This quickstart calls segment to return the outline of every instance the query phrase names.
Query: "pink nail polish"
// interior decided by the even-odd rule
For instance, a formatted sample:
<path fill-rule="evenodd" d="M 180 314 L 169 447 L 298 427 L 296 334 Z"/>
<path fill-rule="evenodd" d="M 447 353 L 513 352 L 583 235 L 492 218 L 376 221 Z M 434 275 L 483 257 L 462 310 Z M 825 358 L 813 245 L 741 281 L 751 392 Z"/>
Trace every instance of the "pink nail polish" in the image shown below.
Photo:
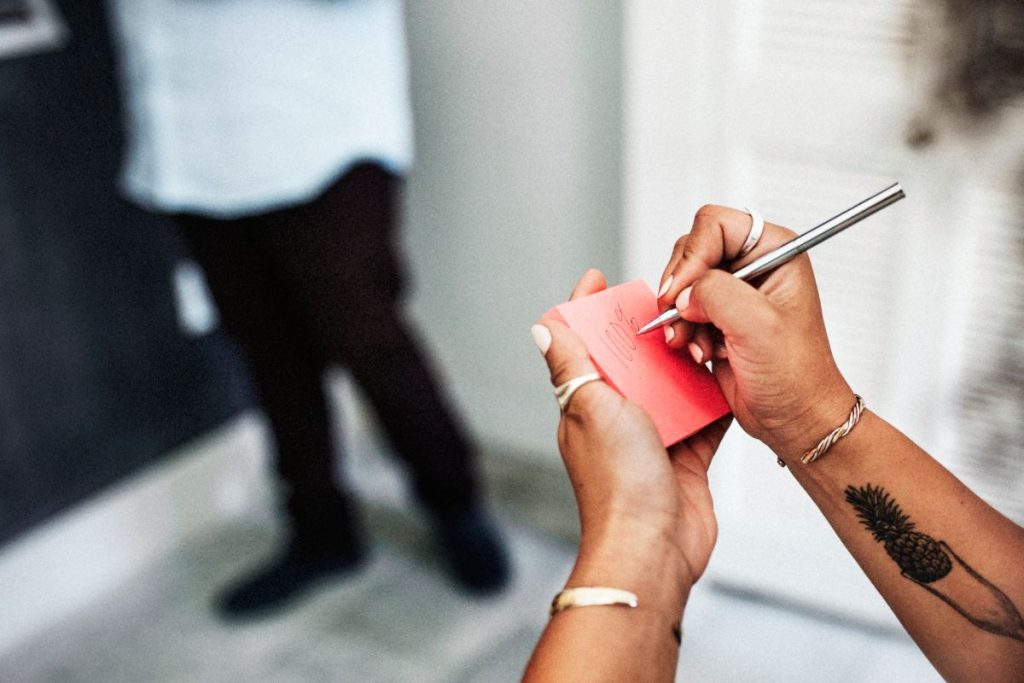
<path fill-rule="evenodd" d="M 691 342 L 687 347 L 690 353 L 694 360 L 698 364 L 703 364 L 703 352 L 698 344 Z"/>
<path fill-rule="evenodd" d="M 676 307 L 680 312 L 684 310 L 688 307 L 692 288 L 692 286 L 684 289 L 678 296 L 676 300 Z"/>
<path fill-rule="evenodd" d="M 673 275 L 669 275 L 664 281 L 657 295 L 657 298 L 661 298 L 669 289 L 673 281 L 674 277 Z"/>
<path fill-rule="evenodd" d="M 665 326 L 664 331 L 665 339 L 666 343 L 670 342 L 674 339 L 675 335 L 675 330 L 670 326 Z"/>

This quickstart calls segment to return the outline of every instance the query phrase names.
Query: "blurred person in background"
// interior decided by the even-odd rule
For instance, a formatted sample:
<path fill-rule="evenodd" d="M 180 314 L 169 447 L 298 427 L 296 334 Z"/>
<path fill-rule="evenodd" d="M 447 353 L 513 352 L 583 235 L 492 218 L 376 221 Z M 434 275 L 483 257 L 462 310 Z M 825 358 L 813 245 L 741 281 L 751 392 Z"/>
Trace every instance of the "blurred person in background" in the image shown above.
<path fill-rule="evenodd" d="M 225 330 L 245 352 L 259 400 L 272 430 L 290 537 L 281 555 L 225 593 L 219 607 L 228 615 L 251 615 L 279 607 L 325 577 L 340 575 L 358 566 L 365 555 L 362 532 L 348 494 L 335 478 L 333 439 L 323 374 L 332 362 L 345 366 L 367 396 L 395 452 L 407 466 L 418 503 L 428 513 L 451 572 L 459 584 L 473 593 L 494 592 L 505 584 L 510 569 L 502 541 L 483 510 L 473 447 L 446 401 L 400 309 L 405 274 L 396 247 L 396 211 L 403 178 L 413 159 L 413 140 L 401 0 L 111 0 L 119 41 L 130 131 L 122 181 L 124 194 L 143 207 L 172 217 L 204 270 Z"/>

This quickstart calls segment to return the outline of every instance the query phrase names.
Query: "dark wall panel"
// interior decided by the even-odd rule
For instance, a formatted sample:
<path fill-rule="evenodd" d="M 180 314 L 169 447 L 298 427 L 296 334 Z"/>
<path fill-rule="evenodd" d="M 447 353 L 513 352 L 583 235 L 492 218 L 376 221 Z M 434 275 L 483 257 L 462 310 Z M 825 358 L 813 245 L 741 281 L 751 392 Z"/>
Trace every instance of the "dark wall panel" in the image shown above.
<path fill-rule="evenodd" d="M 171 271 L 185 253 L 169 224 L 118 199 L 115 185 L 122 145 L 122 120 L 107 19 L 102 2 L 68 2 L 60 4 L 72 35 L 69 44 L 60 51 L 0 61 L 0 543 L 41 520 L 162 456 L 175 446 L 232 415 L 251 400 L 235 350 L 217 335 L 192 340 L 178 331 L 172 297 Z"/>

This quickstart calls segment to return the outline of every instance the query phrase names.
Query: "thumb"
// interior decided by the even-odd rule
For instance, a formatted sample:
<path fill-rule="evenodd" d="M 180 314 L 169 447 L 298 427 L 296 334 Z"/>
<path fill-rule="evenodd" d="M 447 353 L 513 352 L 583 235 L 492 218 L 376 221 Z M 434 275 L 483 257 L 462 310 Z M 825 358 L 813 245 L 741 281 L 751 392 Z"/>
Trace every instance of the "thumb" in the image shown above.
<path fill-rule="evenodd" d="M 531 327 L 531 334 L 538 348 L 544 356 L 550 372 L 552 385 L 558 386 L 575 377 L 596 371 L 585 345 L 578 335 L 562 323 L 554 320 L 544 319 Z"/>
<path fill-rule="evenodd" d="M 683 318 L 691 322 L 710 323 L 720 330 L 729 339 L 741 343 L 770 334 L 776 322 L 778 313 L 774 305 L 767 298 L 751 285 L 722 270 L 713 269 L 708 271 L 693 285 L 686 308 L 680 311 Z"/>

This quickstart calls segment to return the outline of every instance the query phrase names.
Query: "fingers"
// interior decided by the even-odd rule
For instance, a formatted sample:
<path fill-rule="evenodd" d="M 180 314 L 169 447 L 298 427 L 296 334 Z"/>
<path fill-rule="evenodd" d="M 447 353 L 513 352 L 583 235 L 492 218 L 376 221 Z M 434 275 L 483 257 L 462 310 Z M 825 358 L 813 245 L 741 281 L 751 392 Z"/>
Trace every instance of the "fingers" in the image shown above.
<path fill-rule="evenodd" d="M 676 241 L 673 251 L 660 279 L 660 288 L 656 296 L 660 300 L 666 293 L 672 284 L 674 270 L 682 258 L 683 249 L 689 235 L 684 235 Z"/>
<path fill-rule="evenodd" d="M 596 371 L 583 342 L 574 332 L 561 322 L 550 320 L 543 320 L 532 327 L 531 332 L 548 365 L 552 384 L 558 386 L 575 377 Z"/>
<path fill-rule="evenodd" d="M 702 364 L 710 360 L 713 356 L 716 339 L 712 329 L 708 326 L 704 325 L 697 325 L 693 335 L 687 345 L 687 349 L 696 363 Z"/>
<path fill-rule="evenodd" d="M 672 288 L 674 278 L 672 274 L 682 258 L 683 251 L 688 235 L 683 235 L 675 244 L 672 255 L 663 273 L 661 280 L 661 286 L 657 296 L 660 311 L 671 307 L 668 298 L 662 299 L 663 295 Z M 692 333 L 692 326 L 685 320 L 679 320 L 664 326 L 663 331 L 665 341 L 671 348 L 680 349 L 687 341 Z"/>
<path fill-rule="evenodd" d="M 558 321 L 545 319 L 532 326 L 531 332 L 535 345 L 544 357 L 549 369 L 552 384 L 556 387 L 576 377 L 596 372 L 584 343 L 570 328 Z M 583 274 L 570 295 L 570 301 L 604 290 L 606 286 L 606 279 L 599 270 L 589 269 Z M 588 383 L 576 391 L 593 391 L 589 384 L 604 384 L 602 383 Z"/>
<path fill-rule="evenodd" d="M 570 301 L 585 296 L 604 290 L 607 286 L 605 277 L 601 271 L 591 268 L 584 273 L 574 288 L 569 298 Z"/>
<path fill-rule="evenodd" d="M 672 348 L 679 349 L 686 345 L 690 337 L 693 333 L 694 326 L 688 321 L 682 319 L 674 322 L 664 327 L 665 342 Z"/>
<path fill-rule="evenodd" d="M 780 331 L 781 317 L 775 305 L 749 284 L 722 270 L 710 270 L 694 284 L 686 308 L 679 311 L 690 322 L 713 324 L 729 341 L 743 344 L 751 340 L 776 338 Z M 721 357 L 716 343 L 711 352 L 714 358 Z M 708 353 L 705 340 L 701 345 L 703 353 Z"/>
<path fill-rule="evenodd" d="M 733 267 L 739 267 L 791 239 L 794 233 L 777 225 L 766 223 L 763 235 L 753 250 L 742 259 L 735 260 L 752 227 L 752 217 L 744 211 L 723 207 L 710 205 L 701 208 L 695 216 L 691 232 L 677 241 L 662 280 L 658 298 L 664 308 L 674 304 L 681 293 L 706 271 L 728 262 Z"/>
<path fill-rule="evenodd" d="M 709 468 L 711 461 L 733 420 L 733 415 L 729 414 L 714 422 L 687 439 L 669 449 L 670 456 L 677 459 L 683 456 L 687 450 L 696 455 L 705 471 Z"/>

